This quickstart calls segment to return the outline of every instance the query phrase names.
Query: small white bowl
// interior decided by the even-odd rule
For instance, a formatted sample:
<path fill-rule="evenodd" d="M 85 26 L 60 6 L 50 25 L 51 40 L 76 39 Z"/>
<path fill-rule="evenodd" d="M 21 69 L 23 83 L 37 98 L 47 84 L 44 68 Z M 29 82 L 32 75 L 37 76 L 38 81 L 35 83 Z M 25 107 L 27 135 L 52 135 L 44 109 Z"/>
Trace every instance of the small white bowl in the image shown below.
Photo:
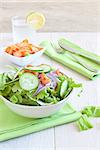
<path fill-rule="evenodd" d="M 44 53 L 45 49 L 43 47 L 43 49 L 39 51 L 34 54 L 28 55 L 30 56 L 21 57 L 17 57 L 9 54 L 4 51 L 4 54 L 6 58 L 15 64 L 19 66 L 25 66 L 32 63 L 33 62 L 34 62 Z"/>
<path fill-rule="evenodd" d="M 15 104 L 4 98 L 5 97 L 0 96 L 0 99 L 4 101 L 4 102 L 11 110 L 17 114 L 18 114 L 25 117 L 32 118 L 40 118 L 47 117 L 54 114 L 62 108 L 67 102 L 69 98 L 72 94 L 74 92 L 71 92 L 66 98 L 60 101 L 56 104 L 47 105 L 43 106 L 31 106 Z"/>

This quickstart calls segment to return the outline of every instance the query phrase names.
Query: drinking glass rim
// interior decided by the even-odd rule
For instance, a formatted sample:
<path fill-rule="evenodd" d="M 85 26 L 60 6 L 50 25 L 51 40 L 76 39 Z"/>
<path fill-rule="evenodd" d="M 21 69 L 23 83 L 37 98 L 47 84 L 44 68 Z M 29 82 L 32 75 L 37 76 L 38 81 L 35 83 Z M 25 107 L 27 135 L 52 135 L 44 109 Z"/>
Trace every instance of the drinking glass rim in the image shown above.
<path fill-rule="evenodd" d="M 16 20 L 25 19 L 25 16 L 20 16 L 16 15 L 12 17 L 12 20 Z"/>
<path fill-rule="evenodd" d="M 17 25 L 21 26 L 25 25 L 23 26 L 27 26 L 28 25 L 24 16 L 13 16 L 11 20 L 12 20 L 12 24 L 16 24 L 17 22 Z M 19 22 L 22 20 L 24 22 Z"/>

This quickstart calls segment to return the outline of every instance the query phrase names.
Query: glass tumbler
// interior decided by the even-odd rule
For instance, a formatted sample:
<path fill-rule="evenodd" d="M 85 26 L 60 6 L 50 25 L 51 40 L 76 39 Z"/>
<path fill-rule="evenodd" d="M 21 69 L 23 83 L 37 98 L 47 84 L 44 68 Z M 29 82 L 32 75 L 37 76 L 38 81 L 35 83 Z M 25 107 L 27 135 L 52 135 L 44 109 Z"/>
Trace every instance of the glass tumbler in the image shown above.
<path fill-rule="evenodd" d="M 14 16 L 12 19 L 12 27 L 13 41 L 15 43 L 21 42 L 22 40 L 27 39 L 31 42 L 34 42 L 34 39 L 36 39 L 36 30 L 34 29 L 28 24 L 27 23 L 25 18 L 20 16 Z"/>

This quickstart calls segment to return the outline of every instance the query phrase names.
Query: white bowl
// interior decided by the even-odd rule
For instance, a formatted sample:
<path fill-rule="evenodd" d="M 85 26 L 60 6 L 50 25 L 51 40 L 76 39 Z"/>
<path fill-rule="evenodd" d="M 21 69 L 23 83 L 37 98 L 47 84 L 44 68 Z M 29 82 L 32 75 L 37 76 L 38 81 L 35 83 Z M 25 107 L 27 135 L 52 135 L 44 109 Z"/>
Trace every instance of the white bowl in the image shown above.
<path fill-rule="evenodd" d="M 9 60 L 15 64 L 19 66 L 25 66 L 32 63 L 33 62 L 34 62 L 44 53 L 45 49 L 44 49 L 42 50 L 41 50 L 37 52 L 34 54 L 28 55 L 30 56 L 22 57 L 17 57 L 9 54 L 5 52 L 4 53 L 5 57 Z"/>
<path fill-rule="evenodd" d="M 58 111 L 66 104 L 69 98 L 72 94 L 74 92 L 71 92 L 66 98 L 60 101 L 56 104 L 47 105 L 43 106 L 31 106 L 15 104 L 4 98 L 5 97 L 0 96 L 0 100 L 1 98 L 7 106 L 14 112 L 17 114 L 18 114 L 25 117 L 32 118 L 41 118 L 49 116 L 56 113 Z"/>

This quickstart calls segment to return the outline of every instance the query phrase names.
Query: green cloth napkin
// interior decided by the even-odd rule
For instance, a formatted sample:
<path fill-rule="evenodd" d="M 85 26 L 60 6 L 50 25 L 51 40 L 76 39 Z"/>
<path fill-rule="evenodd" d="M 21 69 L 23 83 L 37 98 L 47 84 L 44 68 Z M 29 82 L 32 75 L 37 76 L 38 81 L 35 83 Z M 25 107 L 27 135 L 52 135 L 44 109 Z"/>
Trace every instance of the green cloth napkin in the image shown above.
<path fill-rule="evenodd" d="M 67 51 L 63 54 L 61 54 L 57 53 L 55 49 L 53 48 L 51 43 L 49 42 L 51 41 L 45 40 L 47 41 L 43 41 L 40 45 L 46 49 L 45 52 L 46 56 L 47 55 L 58 62 L 59 62 L 64 65 L 72 69 L 85 76 L 93 80 L 93 79 L 97 79 L 95 78 L 100 77 L 100 65 L 93 61 L 85 57 L 75 54 L 72 54 L 77 58 L 80 60 L 83 60 L 81 61 L 86 63 L 84 64 L 87 64 L 93 67 L 98 70 L 98 73 L 95 73 L 90 71 L 77 62 L 71 57 L 70 52 Z M 97 59 L 99 61 L 100 56 L 95 55 L 96 54 L 91 53 L 91 58 L 92 57 L 94 56 L 96 60 Z M 90 52 L 88 52 L 84 50 L 86 55 L 87 52 L 87 55 L 90 55 Z M 64 45 L 65 43 L 67 44 L 67 40 L 64 40 Z M 81 51 L 82 54 L 83 50 L 83 48 Z M 62 40 L 61 38 L 59 41 Z"/>
<path fill-rule="evenodd" d="M 89 59 L 90 59 L 95 62 L 99 64 L 100 66 L 100 56 L 96 54 L 86 50 L 75 44 L 66 39 L 62 38 L 60 39 L 58 40 L 60 41 L 58 41 L 60 45 L 65 47 L 65 49 L 70 48 L 77 53 Z"/>
<path fill-rule="evenodd" d="M 14 113 L 0 100 L 0 141 L 3 141 L 17 137 L 18 137 L 31 133 L 35 132 L 49 128 L 59 125 L 72 122 L 75 121 L 81 117 L 81 113 L 76 111 L 69 103 L 66 104 L 63 109 L 62 109 L 57 113 L 49 117 L 40 119 L 33 119 L 22 117 Z"/>

